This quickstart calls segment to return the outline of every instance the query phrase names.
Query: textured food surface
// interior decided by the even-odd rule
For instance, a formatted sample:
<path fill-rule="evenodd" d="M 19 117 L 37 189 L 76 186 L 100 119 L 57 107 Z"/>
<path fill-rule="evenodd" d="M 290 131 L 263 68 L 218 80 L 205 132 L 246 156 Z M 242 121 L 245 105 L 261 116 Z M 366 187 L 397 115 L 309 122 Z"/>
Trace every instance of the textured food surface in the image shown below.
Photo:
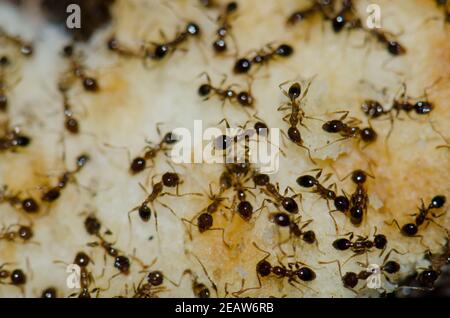
<path fill-rule="evenodd" d="M 450 119 L 450 43 L 448 23 L 444 25 L 441 11 L 432 0 L 374 1 L 381 7 L 382 27 L 394 33 L 407 50 L 405 55 L 394 57 L 380 44 L 360 30 L 335 32 L 318 16 L 292 26 L 286 26 L 286 17 L 309 2 L 298 1 L 239 1 L 238 13 L 231 22 L 236 45 L 229 41 L 230 51 L 223 56 L 214 55 L 211 45 L 215 35 L 217 10 L 203 8 L 198 1 L 117 1 L 112 6 L 112 22 L 93 35 L 88 42 L 76 46 L 84 52 L 84 63 L 100 85 L 97 93 L 86 92 L 78 82 L 67 94 L 80 123 L 81 133 L 76 137 L 64 131 L 62 98 L 56 84 L 68 65 L 61 55 L 61 48 L 71 40 L 66 35 L 39 17 L 0 2 L 0 27 L 33 42 L 36 50 L 31 58 L 24 57 L 2 42 L 0 53 L 11 56 L 13 67 L 8 74 L 10 104 L 6 116 L 34 139 L 28 148 L 15 153 L 0 153 L 0 182 L 12 190 L 37 197 L 67 169 L 73 169 L 77 155 L 87 152 L 92 158 L 76 177 L 77 183 L 70 183 L 56 202 L 44 205 L 37 215 L 28 215 L 2 202 L 0 206 L 0 221 L 5 226 L 13 223 L 32 224 L 35 234 L 31 243 L 22 244 L 0 241 L 0 263 L 16 263 L 7 268 L 22 268 L 29 278 L 23 290 L 9 285 L 0 285 L 0 297 L 39 296 L 46 287 L 55 286 L 62 297 L 77 291 L 67 288 L 66 264 L 72 263 L 76 253 L 82 250 L 92 256 L 95 264 L 89 266 L 102 297 L 133 295 L 133 289 L 145 275 L 138 259 L 152 265 L 151 270 L 161 270 L 166 278 L 160 297 L 193 297 L 192 280 L 184 275 L 179 288 L 168 280 L 178 283 L 185 269 L 191 269 L 216 297 L 212 285 L 200 263 L 217 286 L 217 296 L 231 296 L 243 288 L 258 287 L 256 264 L 266 255 L 252 244 L 270 252 L 269 262 L 276 265 L 278 256 L 283 264 L 299 261 L 314 269 L 317 278 L 293 287 L 287 280 L 270 276 L 261 278 L 261 287 L 247 291 L 239 296 L 354 297 L 355 293 L 343 287 L 336 264 L 319 263 L 338 259 L 342 264 L 352 255 L 352 251 L 336 251 L 331 244 L 337 237 L 326 201 L 298 186 L 296 178 L 317 167 L 333 175 L 327 184 L 335 183 L 348 194 L 355 190 L 350 178 L 342 179 L 356 168 L 371 172 L 366 185 L 370 200 L 365 222 L 356 229 L 343 214 L 334 213 L 340 232 L 372 237 L 375 227 L 389 239 L 386 252 L 393 248 L 404 254 L 391 253 L 391 259 L 401 263 L 401 272 L 390 276 L 393 283 L 429 265 L 422 259 L 426 250 L 441 254 L 448 239 L 446 231 L 450 224 L 448 213 L 429 225 L 419 230 L 424 239 L 403 237 L 395 226 L 386 224 L 395 219 L 401 224 L 411 222 L 422 198 L 427 204 L 436 194 L 450 195 L 449 148 L 435 148 L 446 143 L 436 130 L 447 136 Z M 281 119 L 287 114 L 276 110 L 286 99 L 278 86 L 287 80 L 305 82 L 314 77 L 303 105 L 306 115 L 321 120 L 305 119 L 308 129 L 301 128 L 302 136 L 317 164 L 312 164 L 305 150 L 286 140 L 279 144 L 286 156 L 281 156 L 278 171 L 270 176 L 283 190 L 289 186 L 298 194 L 302 220 L 314 220 L 307 226 L 316 232 L 318 246 L 299 241 L 284 243 L 281 253 L 278 243 L 288 237 L 288 232 L 269 221 L 269 213 L 277 210 L 270 202 L 247 222 L 234 212 L 221 208 L 214 216 L 214 228 L 224 228 L 225 247 L 220 230 L 201 233 L 181 220 L 192 218 L 208 205 L 209 185 L 216 193 L 223 166 L 208 164 L 167 164 L 171 161 L 161 153 L 152 168 L 133 176 L 129 172 L 128 151 L 133 157 L 142 152 L 146 140 L 156 142 L 161 138 L 156 131 L 157 123 L 163 134 L 180 126 L 193 130 L 194 120 L 202 120 L 203 127 L 226 127 L 220 121 L 225 117 L 232 126 L 243 125 L 249 118 L 241 106 L 222 102 L 214 96 L 205 102 L 196 92 L 206 79 L 199 74 L 206 71 L 217 86 L 226 73 L 226 83 L 236 83 L 247 89 L 249 78 L 231 72 L 237 56 L 242 56 L 271 42 L 275 44 L 288 43 L 294 47 L 293 55 L 263 66 L 252 78 L 252 88 L 257 114 L 271 127 L 287 131 L 288 125 Z M 359 106 L 366 98 L 378 99 L 388 106 L 401 90 L 404 82 L 409 96 L 416 97 L 426 94 L 435 107 L 429 116 L 400 115 L 387 142 L 385 138 L 390 128 L 390 120 L 372 120 L 370 124 L 379 133 L 376 142 L 366 147 L 355 140 L 347 140 L 323 147 L 338 138 L 320 129 L 324 120 L 340 117 L 335 111 L 349 110 L 351 116 L 368 123 Z M 122 57 L 107 49 L 106 42 L 112 35 L 128 46 L 138 48 L 143 42 L 162 41 L 160 30 L 170 39 L 191 20 L 201 26 L 201 37 L 189 41 L 167 59 L 151 61 Z M 157 181 L 164 172 L 174 170 L 182 177 L 179 193 L 198 192 L 204 196 L 164 196 L 159 200 L 172 208 L 176 215 L 157 202 L 158 228 L 156 233 L 154 214 L 146 224 L 133 212 L 128 220 L 128 212 L 147 197 L 139 183 L 150 191 L 153 175 Z M 92 212 L 112 234 L 106 238 L 132 259 L 130 275 L 118 275 L 111 258 L 99 247 L 86 246 L 96 238 L 85 233 L 84 220 Z M 342 270 L 359 272 L 366 258 L 362 255 L 348 260 Z M 260 207 L 265 196 L 257 187 L 249 197 L 255 210 Z M 384 257 L 376 249 L 368 254 L 369 263 L 381 264 Z M 365 9 L 369 2 L 355 0 L 359 13 L 365 17 Z M 377 295 L 376 291 L 365 287 L 358 295 Z M 224 194 L 231 204 L 234 192 L 230 190 Z M 383 278 L 383 285 L 388 291 L 392 286 Z"/>

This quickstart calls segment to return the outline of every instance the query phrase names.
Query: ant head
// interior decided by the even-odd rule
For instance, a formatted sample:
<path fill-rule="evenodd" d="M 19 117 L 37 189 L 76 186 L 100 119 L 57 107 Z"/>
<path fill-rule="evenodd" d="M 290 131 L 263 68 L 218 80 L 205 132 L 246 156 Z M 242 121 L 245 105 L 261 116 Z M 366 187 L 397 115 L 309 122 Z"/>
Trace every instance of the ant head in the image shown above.
<path fill-rule="evenodd" d="M 171 172 L 167 172 L 163 174 L 162 179 L 164 186 L 171 187 L 176 187 L 180 182 L 180 178 L 178 174 L 176 173 Z"/>
<path fill-rule="evenodd" d="M 227 14 L 229 14 L 234 12 L 238 9 L 238 5 L 237 2 L 233 1 L 231 2 L 229 2 L 226 6 L 225 10 Z"/>
<path fill-rule="evenodd" d="M 348 210 L 350 206 L 350 204 L 349 200 L 346 196 L 340 195 L 342 196 L 338 196 L 334 199 L 334 203 L 335 207 L 338 211 L 344 212 Z"/>
<path fill-rule="evenodd" d="M 367 173 L 364 171 L 359 169 L 352 172 L 352 181 L 357 184 L 362 184 L 366 182 L 367 178 Z"/>
<path fill-rule="evenodd" d="M 74 258 L 74 263 L 79 266 L 83 268 L 87 266 L 90 262 L 91 260 L 89 256 L 86 253 L 82 252 L 78 252 L 76 255 L 75 260 Z"/>
<path fill-rule="evenodd" d="M 446 201 L 446 197 L 443 195 L 438 195 L 434 197 L 433 197 L 431 201 L 430 206 L 432 208 L 440 208 L 444 205 Z"/>
<path fill-rule="evenodd" d="M 289 87 L 288 94 L 291 99 L 295 99 L 299 97 L 301 93 L 301 87 L 299 83 L 297 82 L 296 82 Z"/>
<path fill-rule="evenodd" d="M 278 56 L 287 57 L 291 55 L 292 55 L 293 51 L 293 47 L 287 44 L 281 44 L 275 51 Z"/>
<path fill-rule="evenodd" d="M 195 36 L 199 34 L 200 34 L 200 28 L 196 23 L 192 22 L 191 22 L 187 24 L 186 28 L 186 32 L 190 35 Z"/>
<path fill-rule="evenodd" d="M 99 234 L 100 228 L 101 228 L 101 224 L 99 220 L 94 216 L 89 216 L 85 219 L 84 226 L 85 224 L 85 228 L 88 233 L 88 234 L 93 235 Z"/>
<path fill-rule="evenodd" d="M 174 144 L 179 141 L 178 136 L 171 132 L 167 132 L 169 133 L 166 133 L 163 139 L 165 144 Z"/>
<path fill-rule="evenodd" d="M 237 100 L 241 106 L 248 107 L 252 106 L 253 104 L 254 99 L 253 98 L 248 92 L 240 92 L 237 96 Z"/>

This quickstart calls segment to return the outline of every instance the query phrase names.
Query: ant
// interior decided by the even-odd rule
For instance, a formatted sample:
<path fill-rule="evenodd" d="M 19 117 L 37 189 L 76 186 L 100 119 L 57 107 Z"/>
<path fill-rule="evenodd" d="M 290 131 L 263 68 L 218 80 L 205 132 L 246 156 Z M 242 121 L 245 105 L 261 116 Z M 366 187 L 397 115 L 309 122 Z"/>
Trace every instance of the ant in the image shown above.
<path fill-rule="evenodd" d="M 374 275 L 382 274 L 390 283 L 390 280 L 387 274 L 394 274 L 399 272 L 401 267 L 399 263 L 395 261 L 388 260 L 391 253 L 394 252 L 401 254 L 396 250 L 392 249 L 385 257 L 381 266 L 373 266 L 368 264 L 368 261 L 364 264 L 358 262 L 358 264 L 366 269 L 359 272 L 360 273 L 350 272 L 346 272 L 345 275 L 342 275 L 341 265 L 338 260 L 328 261 L 319 261 L 319 264 L 327 264 L 336 263 L 338 266 L 339 274 L 344 287 L 350 290 L 356 294 L 357 293 L 353 288 L 357 286 L 359 280 L 363 280 L 367 283 L 369 279 L 378 279 Z"/>
<path fill-rule="evenodd" d="M 193 22 L 189 22 L 186 26 L 184 31 L 178 32 L 173 40 L 161 43 L 157 43 L 151 42 L 155 47 L 153 51 L 148 51 L 148 49 L 145 49 L 145 58 L 157 60 L 161 60 L 167 56 L 167 55 L 172 54 L 176 51 L 181 44 L 187 41 L 190 36 L 195 37 L 200 35 L 200 28 L 197 24 Z M 164 33 L 162 35 L 163 39 L 165 39 Z"/>
<path fill-rule="evenodd" d="M 346 122 L 343 122 L 348 115 L 349 111 L 344 111 L 344 115 L 337 120 L 332 120 L 325 122 L 322 126 L 323 130 L 329 133 L 336 133 L 341 134 L 342 138 L 335 140 L 333 143 L 337 142 L 351 138 L 357 138 L 367 144 L 373 143 L 377 138 L 377 133 L 373 128 L 369 127 L 361 128 L 356 125 L 360 123 L 359 119 L 352 118 Z"/>
<path fill-rule="evenodd" d="M 344 251 L 349 249 L 355 254 L 347 260 L 344 264 L 347 263 L 350 258 L 360 255 L 370 251 L 374 247 L 381 250 L 380 257 L 386 249 L 388 242 L 386 236 L 382 234 L 376 234 L 376 228 L 373 239 L 374 240 L 369 240 L 367 236 L 366 237 L 358 235 L 355 241 L 353 241 L 354 233 L 352 232 L 348 233 L 343 236 L 348 236 L 348 238 L 343 238 L 337 239 L 331 244 L 336 250 Z"/>
<path fill-rule="evenodd" d="M 5 112 L 8 106 L 8 98 L 6 94 L 6 90 L 7 86 L 5 79 L 6 77 L 5 73 L 5 69 L 10 65 L 10 61 L 8 57 L 6 56 L 1 56 L 0 59 L 0 111 Z"/>
<path fill-rule="evenodd" d="M 0 285 L 6 285 L 6 284 L 15 286 L 19 288 L 23 293 L 23 285 L 25 285 L 27 281 L 27 277 L 23 270 L 19 269 L 15 269 L 11 271 L 3 268 L 6 266 L 12 263 L 4 263 L 0 265 Z M 9 278 L 9 283 L 4 281 Z"/>
<path fill-rule="evenodd" d="M 47 287 L 49 288 L 44 289 L 41 294 L 41 298 L 45 298 L 47 299 L 54 298 L 58 298 L 58 292 L 56 288 L 52 287 Z"/>
<path fill-rule="evenodd" d="M 228 49 L 226 41 L 226 36 L 230 33 L 231 29 L 230 20 L 231 16 L 237 11 L 238 5 L 236 1 L 228 2 L 222 10 L 224 11 L 218 16 L 217 22 L 219 26 L 217 32 L 217 39 L 213 43 L 213 48 L 215 52 L 219 54 L 224 52 Z"/>
<path fill-rule="evenodd" d="M 67 93 L 64 87 L 60 85 L 60 87 L 59 88 L 63 98 L 63 103 L 64 115 L 65 119 L 64 124 L 65 129 L 70 133 L 75 135 L 79 133 L 79 124 L 78 120 L 74 115 L 72 111 L 72 107 L 70 103 L 68 98 Z"/>
<path fill-rule="evenodd" d="M 286 58 L 292 55 L 294 51 L 293 47 L 288 44 L 280 44 L 278 47 L 274 48 L 271 44 L 267 44 L 266 46 L 259 50 L 250 58 L 241 58 L 237 60 L 234 66 L 234 73 L 239 74 L 248 73 L 250 70 L 253 64 L 260 65 L 266 64 L 278 57 Z"/>
<path fill-rule="evenodd" d="M 32 43 L 28 43 L 21 39 L 20 37 L 8 34 L 3 28 L 0 28 L 0 39 L 6 40 L 8 42 L 19 48 L 21 54 L 27 57 L 31 56 L 32 55 L 34 51 Z"/>
<path fill-rule="evenodd" d="M 27 213 L 34 214 L 32 213 L 37 213 L 39 210 L 39 206 L 35 199 L 31 197 L 23 199 L 20 198 L 18 194 L 8 194 L 7 192 L 8 188 L 7 186 L 3 186 L 0 191 L 0 202 L 5 202 L 9 203 L 12 207 L 18 207 L 22 209 Z"/>
<path fill-rule="evenodd" d="M 260 191 L 273 199 L 273 200 L 267 198 L 263 200 L 263 206 L 265 201 L 267 201 L 273 204 L 277 207 L 280 205 L 284 208 L 285 211 L 291 214 L 297 214 L 299 211 L 298 205 L 294 199 L 299 196 L 301 197 L 301 194 L 295 194 L 291 197 L 286 196 L 288 190 L 292 190 L 289 186 L 285 190 L 285 194 L 281 195 L 279 192 L 279 187 L 278 183 L 275 185 L 269 182 L 270 180 L 262 177 L 258 177 L 258 183 L 257 185 L 262 187 Z"/>
<path fill-rule="evenodd" d="M 28 136 L 22 133 L 20 128 L 16 126 L 9 129 L 9 123 L 4 123 L 3 128 L 4 132 L 0 137 L 0 152 L 10 151 L 13 152 L 17 152 L 19 148 L 24 148 L 30 145 L 32 139 Z"/>
<path fill-rule="evenodd" d="M 233 293 L 234 296 L 238 296 L 241 294 L 250 290 L 258 289 L 262 289 L 261 278 L 266 277 L 272 274 L 280 279 L 287 278 L 290 285 L 297 289 L 301 291 L 294 283 L 304 286 L 300 281 L 307 282 L 313 281 L 316 277 L 316 273 L 305 264 L 301 262 L 289 263 L 287 267 L 278 260 L 279 264 L 280 265 L 274 266 L 266 259 L 272 255 L 268 252 L 262 249 L 253 241 L 253 245 L 260 251 L 267 255 L 256 264 L 256 271 L 258 282 L 258 286 L 245 289 Z"/>
<path fill-rule="evenodd" d="M 348 198 L 344 195 L 336 195 L 336 184 L 334 183 L 327 187 L 323 186 L 318 180 L 322 175 L 323 169 L 314 169 L 319 171 L 318 172 L 315 177 L 310 175 L 303 175 L 297 178 L 296 181 L 299 186 L 307 188 L 314 188 L 312 192 L 318 194 L 322 198 L 326 200 L 328 206 L 329 200 L 333 200 L 336 211 L 345 212 L 350 208 L 350 202 Z M 331 213 L 335 211 L 330 211 L 329 213 L 333 220 L 337 232 L 337 225 L 335 220 Z M 328 181 L 332 174 L 326 174 L 323 182 Z M 331 189 L 334 188 L 335 190 Z"/>
<path fill-rule="evenodd" d="M 60 176 L 58 180 L 57 185 L 49 189 L 41 195 L 41 200 L 45 202 L 54 202 L 60 197 L 62 190 L 66 187 L 68 183 L 74 180 L 74 176 L 81 171 L 90 159 L 89 155 L 85 154 L 80 154 L 76 159 L 76 167 L 74 170 L 65 172 Z"/>
<path fill-rule="evenodd" d="M 0 240 L 3 240 L 12 242 L 16 242 L 17 239 L 19 239 L 24 243 L 25 243 L 31 240 L 34 235 L 34 234 L 33 230 L 31 226 L 22 225 L 18 224 L 14 224 L 5 228 L 3 225 L 1 232 L 0 230 Z M 17 230 L 12 230 L 15 226 Z"/>
<path fill-rule="evenodd" d="M 170 210 L 176 217 L 176 213 L 167 205 L 159 201 L 158 198 L 167 195 L 175 196 L 200 195 L 196 193 L 189 193 L 179 194 L 179 185 L 183 182 L 178 174 L 173 172 L 167 172 L 162 175 L 160 182 L 154 183 L 154 176 L 152 179 L 152 191 L 150 194 L 140 182 L 139 185 L 147 194 L 146 199 L 139 205 L 128 212 L 128 217 L 131 224 L 130 214 L 137 210 L 142 221 L 146 222 L 149 221 L 152 213 L 152 211 L 149 205 L 153 205 L 154 202 L 157 202 L 164 207 Z M 168 192 L 163 192 L 165 188 L 176 188 L 176 194 L 172 194 Z M 154 209 L 153 213 L 155 217 L 155 221 L 156 229 L 158 229 L 158 225 L 157 214 Z"/>
<path fill-rule="evenodd" d="M 406 52 L 406 48 L 403 46 L 397 41 L 392 39 L 392 36 L 390 32 L 379 30 L 381 29 L 374 28 L 369 31 L 377 40 L 377 41 L 386 46 L 387 51 L 392 55 L 395 56 L 404 55 Z"/>
<path fill-rule="evenodd" d="M 147 142 L 149 145 L 145 147 L 143 156 L 139 156 L 135 158 L 131 161 L 130 168 L 129 167 L 131 174 L 136 174 L 146 169 L 147 163 L 148 160 L 152 162 L 152 166 L 154 166 L 154 161 L 158 154 L 162 151 L 166 152 L 166 151 L 170 150 L 170 146 L 178 142 L 179 138 L 171 132 L 167 132 L 163 137 L 160 142 L 153 146 L 148 140 Z M 158 125 L 157 131 L 160 136 L 160 130 Z"/>
<path fill-rule="evenodd" d="M 113 243 L 107 242 L 104 238 L 100 233 L 101 226 L 101 222 L 94 216 L 90 215 L 85 219 L 84 226 L 89 235 L 94 235 L 100 240 L 86 244 L 91 247 L 95 247 L 99 246 L 104 249 L 106 253 L 105 253 L 104 257 L 106 263 L 106 254 L 114 258 L 114 267 L 118 269 L 122 274 L 127 275 L 129 274 L 130 266 L 130 262 L 129 258 L 121 254 L 121 252 L 113 246 Z M 112 232 L 108 231 L 106 233 L 110 234 Z"/>
<path fill-rule="evenodd" d="M 251 88 L 247 91 L 237 92 L 231 88 L 237 84 L 229 85 L 226 89 L 221 88 L 226 81 L 226 77 L 224 77 L 219 87 L 215 87 L 211 84 L 211 80 L 208 74 L 204 72 L 199 76 L 205 75 L 207 79 L 207 83 L 201 85 L 198 89 L 198 93 L 202 98 L 203 96 L 205 101 L 215 95 L 223 102 L 222 107 L 226 100 L 230 101 L 232 103 L 237 102 L 240 106 L 245 107 L 253 107 L 254 103 L 254 98 L 251 92 Z"/>
<path fill-rule="evenodd" d="M 364 186 L 365 183 L 369 174 L 362 170 L 358 169 L 351 172 L 351 177 L 352 181 L 356 184 L 356 188 L 354 193 L 350 197 L 350 220 L 353 225 L 358 226 L 362 223 L 364 214 L 366 214 L 367 208 L 369 202 L 369 198 L 366 190 Z"/>
<path fill-rule="evenodd" d="M 313 230 L 309 230 L 305 231 L 304 228 L 308 226 L 313 220 L 308 220 L 304 222 L 301 226 L 297 225 L 301 222 L 301 217 L 295 218 L 297 219 L 292 220 L 290 215 L 286 213 L 282 212 L 269 213 L 269 220 L 275 224 L 280 227 L 287 227 L 289 230 L 290 237 L 285 241 L 279 243 L 278 245 L 280 246 L 289 240 L 293 237 L 300 238 L 308 244 L 314 244 L 318 245 L 318 243 L 315 232 Z M 295 245 L 294 248 L 295 251 Z"/>
<path fill-rule="evenodd" d="M 97 292 L 97 296 L 100 289 L 95 287 L 93 290 L 89 291 L 90 286 L 94 283 L 94 278 L 92 272 L 88 271 L 87 267 L 92 261 L 90 257 L 85 253 L 81 251 L 77 253 L 74 259 L 73 263 L 78 266 L 79 266 L 80 270 L 79 282 L 81 290 L 78 294 L 78 298 L 91 298 L 91 292 Z M 77 295 L 77 293 L 73 293 L 68 297 L 73 297 Z M 60 261 L 55 261 L 58 262 Z"/>
<path fill-rule="evenodd" d="M 225 233 L 223 228 L 213 228 L 213 215 L 222 207 L 229 209 L 231 208 L 224 205 L 223 201 L 228 199 L 222 195 L 225 190 L 222 185 L 218 193 L 214 194 L 212 190 L 211 184 L 209 184 L 209 191 L 208 198 L 210 202 L 208 205 L 199 212 L 195 214 L 193 218 L 190 220 L 183 218 L 182 221 L 188 223 L 197 227 L 200 234 L 209 231 L 221 231 L 222 235 L 222 240 L 225 246 L 229 248 L 229 244 L 226 242 L 224 237 Z M 192 235 L 189 230 L 189 235 L 192 240 Z M 196 223 L 193 222 L 194 219 L 198 219 Z"/>
<path fill-rule="evenodd" d="M 73 81 L 74 77 L 80 79 L 82 83 L 84 90 L 90 92 L 95 92 L 99 90 L 99 86 L 96 79 L 87 75 L 86 74 L 85 66 L 81 64 L 80 57 L 82 55 L 77 56 L 73 45 L 66 45 L 63 49 L 63 56 L 69 60 L 70 64 L 70 71 L 66 74 L 67 78 L 63 81 L 66 85 Z"/>
<path fill-rule="evenodd" d="M 391 222 L 386 224 L 390 225 L 395 224 L 400 231 L 402 235 L 409 237 L 423 237 L 420 235 L 416 235 L 420 226 L 426 221 L 428 221 L 427 225 L 432 222 L 439 226 L 432 218 L 438 218 L 444 215 L 447 212 L 437 215 L 430 210 L 442 208 L 446 202 L 446 197 L 443 195 L 436 195 L 431 201 L 427 207 L 426 207 L 422 199 L 421 201 L 421 207 L 419 207 L 419 212 L 414 214 L 415 218 L 414 223 L 410 223 L 404 224 L 401 228 L 395 219 Z M 431 217 L 427 215 L 431 213 Z"/>
<path fill-rule="evenodd" d="M 293 25 L 305 20 L 320 12 L 323 12 L 323 8 L 321 7 L 325 4 L 323 4 L 324 1 L 320 1 L 314 0 L 312 4 L 304 9 L 295 11 L 295 12 L 290 15 L 287 20 L 287 24 L 289 25 Z"/>
<path fill-rule="evenodd" d="M 279 111 L 290 110 L 290 113 L 283 117 L 283 121 L 287 122 L 289 126 L 287 133 L 288 138 L 297 145 L 307 150 L 310 160 L 315 163 L 311 156 L 309 148 L 305 146 L 299 129 L 297 127 L 299 123 L 302 126 L 306 127 L 303 123 L 303 119 L 307 117 L 304 111 L 301 106 L 302 101 L 308 93 L 312 80 L 308 82 L 305 90 L 302 96 L 302 88 L 300 83 L 296 82 L 291 85 L 287 92 L 281 87 L 288 82 L 281 83 L 279 87 L 282 92 L 289 100 L 288 104 L 283 104 L 276 110 Z"/>

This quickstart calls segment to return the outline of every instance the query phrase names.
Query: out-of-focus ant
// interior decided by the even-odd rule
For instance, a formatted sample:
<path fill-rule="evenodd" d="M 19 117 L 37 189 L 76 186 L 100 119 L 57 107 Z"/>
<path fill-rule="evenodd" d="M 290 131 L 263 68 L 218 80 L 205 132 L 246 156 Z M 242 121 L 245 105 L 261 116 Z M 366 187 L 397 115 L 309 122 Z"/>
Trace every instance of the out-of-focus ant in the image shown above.
<path fill-rule="evenodd" d="M 34 48 L 33 50 L 33 45 L 30 43 L 25 42 L 24 40 L 17 36 L 9 34 L 7 31 L 2 28 L 0 28 L 0 39 L 5 41 L 13 45 L 19 49 L 21 54 L 27 57 L 31 56 L 33 54 Z"/>
<path fill-rule="evenodd" d="M 184 43 L 191 37 L 196 37 L 200 35 L 200 29 L 199 25 L 193 22 L 189 22 L 185 27 L 185 30 L 181 32 L 177 32 L 173 40 L 166 40 L 164 33 L 160 32 L 163 39 L 163 43 L 150 42 L 155 47 L 151 50 L 148 48 L 144 48 L 145 54 L 145 58 L 155 60 L 161 60 L 168 56 L 172 54 L 179 49 L 180 45 Z"/>
<path fill-rule="evenodd" d="M 282 88 L 287 82 L 282 83 L 278 86 L 282 92 L 289 100 L 289 102 L 283 104 L 276 110 L 281 111 L 289 110 L 291 112 L 283 117 L 283 121 L 287 122 L 289 124 L 289 128 L 287 132 L 288 139 L 295 143 L 297 145 L 307 150 L 310 160 L 315 163 L 311 156 L 309 148 L 305 146 L 300 131 L 297 126 L 300 125 L 307 128 L 303 123 L 304 118 L 312 118 L 307 116 L 302 108 L 302 101 L 306 96 L 308 92 L 313 79 L 307 82 L 307 85 L 302 95 L 302 88 L 299 82 L 292 83 L 287 92 Z"/>
<path fill-rule="evenodd" d="M 7 56 L 1 56 L 0 59 L 0 111 L 4 112 L 7 110 L 8 106 L 8 98 L 6 94 L 7 87 L 6 78 L 6 68 L 8 68 L 9 67 L 11 62 Z"/>
<path fill-rule="evenodd" d="M 254 53 L 251 57 L 247 58 L 241 58 L 236 61 L 233 69 L 235 74 L 241 74 L 248 73 L 252 67 L 252 65 L 259 65 L 257 66 L 267 65 L 270 61 L 274 60 L 279 57 L 283 58 L 287 58 L 293 54 L 294 50 L 292 46 L 288 44 L 281 44 L 275 48 L 271 44 L 267 44 L 266 46 L 259 50 Z"/>
<path fill-rule="evenodd" d="M 293 25 L 311 18 L 315 15 L 319 13 L 323 14 L 324 10 L 324 9 L 330 1 L 313 0 L 311 4 L 307 7 L 303 9 L 298 10 L 294 12 L 288 17 L 287 22 L 288 25 Z"/>
<path fill-rule="evenodd" d="M 68 89 L 71 85 L 74 79 L 80 79 L 84 89 L 89 92 L 95 92 L 99 90 L 99 86 L 97 80 L 93 77 L 87 75 L 86 67 L 82 64 L 81 59 L 81 54 L 75 51 L 75 47 L 72 45 L 66 45 L 63 49 L 63 57 L 67 58 L 70 64 L 69 71 L 65 73 L 60 85 L 62 87 L 64 87 L 64 89 Z"/>
<path fill-rule="evenodd" d="M 18 242 L 25 243 L 29 242 L 33 238 L 34 234 L 32 226 L 19 224 L 13 224 L 6 227 L 4 225 L 0 231 L 0 240 L 3 240 L 11 242 Z"/>
<path fill-rule="evenodd" d="M 293 263 L 288 263 L 288 266 L 283 265 L 279 259 L 278 261 L 280 265 L 274 266 L 267 260 L 271 255 L 270 253 L 262 249 L 253 241 L 253 245 L 260 251 L 267 255 L 257 263 L 256 267 L 256 271 L 258 282 L 258 287 L 253 287 L 247 288 L 233 293 L 234 296 L 238 296 L 245 292 L 250 290 L 261 289 L 262 287 L 261 278 L 266 277 L 272 274 L 279 279 L 287 278 L 289 284 L 303 293 L 303 291 L 296 285 L 300 285 L 312 289 L 300 282 L 309 282 L 315 280 L 316 276 L 316 273 L 304 263 L 298 261 Z"/>
<path fill-rule="evenodd" d="M 106 254 L 114 258 L 114 267 L 118 269 L 121 274 L 128 275 L 130 270 L 130 261 L 128 257 L 124 255 L 121 251 L 114 247 L 114 243 L 111 243 L 106 240 L 100 232 L 101 227 L 101 223 L 94 215 L 89 215 L 85 220 L 84 225 L 87 232 L 91 235 L 95 235 L 98 239 L 98 241 L 91 242 L 87 244 L 90 247 L 100 247 L 104 249 L 105 252 L 104 259 L 106 263 Z M 107 231 L 108 235 L 111 232 Z"/>
<path fill-rule="evenodd" d="M 424 238 L 420 235 L 417 235 L 420 226 L 421 226 L 427 221 L 428 221 L 425 227 L 431 222 L 435 224 L 440 227 L 443 227 L 433 220 L 445 215 L 446 211 L 440 214 L 436 214 L 431 210 L 440 209 L 445 205 L 446 199 L 445 195 L 436 195 L 431 201 L 427 207 L 421 199 L 421 205 L 419 208 L 419 212 L 414 214 L 415 218 L 414 223 L 407 223 L 400 227 L 398 223 L 395 219 L 391 222 L 386 224 L 390 225 L 395 224 L 400 231 L 402 235 L 409 237 L 417 237 Z"/>
<path fill-rule="evenodd" d="M 223 102 L 222 105 L 223 106 L 227 100 L 234 105 L 236 103 L 243 107 L 253 107 L 254 103 L 254 98 L 252 94 L 250 84 L 248 91 L 244 91 L 238 92 L 232 89 L 233 86 L 237 86 L 237 84 L 232 84 L 225 88 L 222 87 L 226 80 L 225 76 L 219 86 L 212 85 L 211 80 L 208 74 L 204 72 L 200 75 L 206 75 L 207 83 L 201 85 L 198 89 L 198 94 L 206 100 L 210 99 L 212 96 L 216 96 Z"/>
<path fill-rule="evenodd" d="M 219 27 L 216 32 L 217 37 L 212 46 L 215 52 L 219 54 L 227 51 L 228 47 L 226 42 L 226 38 L 229 34 L 233 38 L 231 32 L 231 28 L 230 20 L 236 12 L 238 8 L 237 2 L 231 1 L 224 6 L 220 14 L 217 19 L 217 23 Z"/>
<path fill-rule="evenodd" d="M 30 197 L 23 199 L 18 195 L 20 194 L 9 193 L 8 188 L 6 185 L 1 188 L 0 193 L 0 203 L 1 203 L 5 202 L 10 204 L 13 208 L 16 208 L 25 211 L 26 213 L 33 214 L 38 212 L 39 210 L 39 205 L 35 199 L 31 197 Z"/>
<path fill-rule="evenodd" d="M 57 185 L 45 191 L 41 196 L 41 201 L 50 203 L 56 201 L 61 196 L 61 192 L 65 189 L 68 183 L 76 181 L 75 176 L 77 174 L 82 170 L 90 159 L 89 155 L 85 154 L 80 154 L 76 159 L 76 168 L 73 170 L 64 172 L 58 179 Z"/>
<path fill-rule="evenodd" d="M 4 269 L 5 266 L 13 264 L 11 263 L 2 263 L 4 264 L 0 264 L 0 285 L 10 285 L 18 287 L 22 292 L 23 294 L 24 290 L 24 285 L 26 284 L 27 280 L 27 276 L 24 272 L 23 270 L 19 269 L 10 270 Z"/>
<path fill-rule="evenodd" d="M 0 153 L 3 152 L 9 151 L 13 152 L 17 152 L 20 148 L 24 148 L 30 145 L 32 139 L 28 136 L 22 133 L 20 128 L 17 126 L 9 127 L 8 121 L 2 124 L 3 132 L 0 136 Z"/>
<path fill-rule="evenodd" d="M 66 130 L 70 133 L 74 135 L 78 134 L 80 129 L 79 125 L 79 121 L 73 113 L 71 103 L 70 105 L 69 99 L 67 95 L 67 92 L 63 86 L 60 86 L 60 91 L 62 95 L 63 99 L 63 106 L 64 122 L 64 126 Z"/>

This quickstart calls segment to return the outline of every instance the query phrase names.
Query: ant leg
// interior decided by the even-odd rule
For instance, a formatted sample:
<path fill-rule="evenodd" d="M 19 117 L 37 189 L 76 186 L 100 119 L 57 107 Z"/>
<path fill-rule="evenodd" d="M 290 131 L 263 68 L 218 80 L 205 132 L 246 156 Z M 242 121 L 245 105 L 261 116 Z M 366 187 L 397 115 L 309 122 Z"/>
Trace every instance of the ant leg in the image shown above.
<path fill-rule="evenodd" d="M 386 222 L 384 223 L 390 226 L 393 224 L 395 224 L 398 229 L 400 232 L 402 231 L 401 228 L 398 223 L 396 219 L 393 219 L 393 221 L 389 223 L 390 222 Z"/>
<path fill-rule="evenodd" d="M 207 230 L 210 231 L 219 231 L 221 232 L 222 240 L 227 249 L 229 249 L 232 247 L 226 242 L 225 237 L 225 229 L 223 228 L 211 228 Z"/>

